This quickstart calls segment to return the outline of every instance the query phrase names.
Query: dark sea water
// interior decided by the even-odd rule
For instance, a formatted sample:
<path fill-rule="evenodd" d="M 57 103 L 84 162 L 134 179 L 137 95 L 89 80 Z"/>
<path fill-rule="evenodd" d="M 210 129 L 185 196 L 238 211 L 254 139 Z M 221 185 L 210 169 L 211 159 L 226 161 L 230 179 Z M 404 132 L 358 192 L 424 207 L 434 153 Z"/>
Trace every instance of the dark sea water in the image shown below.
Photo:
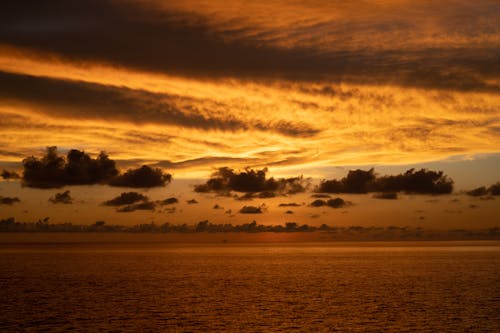
<path fill-rule="evenodd" d="M 210 245 L 156 244 L 13 244 L 0 246 L 0 332 L 29 331 L 155 331 L 236 331 L 257 332 L 288 331 L 433 332 L 500 332 L 500 243 L 434 243 L 380 243 L 307 244 L 214 244 Z"/>

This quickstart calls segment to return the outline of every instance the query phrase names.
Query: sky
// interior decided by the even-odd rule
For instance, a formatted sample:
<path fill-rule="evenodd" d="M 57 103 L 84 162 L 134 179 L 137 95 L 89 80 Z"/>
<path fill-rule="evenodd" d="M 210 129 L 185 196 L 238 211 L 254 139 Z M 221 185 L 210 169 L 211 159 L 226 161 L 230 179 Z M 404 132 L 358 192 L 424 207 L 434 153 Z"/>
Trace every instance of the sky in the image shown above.
<path fill-rule="evenodd" d="M 148 165 L 173 175 L 173 180 L 160 189 L 139 190 L 157 199 L 182 197 L 184 207 L 167 216 L 165 212 L 118 213 L 99 204 L 129 190 L 102 185 L 65 187 L 77 198 L 72 205 L 54 205 L 48 200 L 56 191 L 22 186 L 23 180 L 0 180 L 0 196 L 21 198 L 17 204 L 0 206 L 0 219 L 9 216 L 30 219 L 53 214 L 55 221 L 76 220 L 82 223 L 96 220 L 98 215 L 125 222 L 154 219 L 194 220 L 207 216 L 223 221 L 233 214 L 214 215 L 212 207 L 220 199 L 212 194 L 193 193 L 193 185 L 204 183 L 217 168 L 228 167 L 238 170 L 268 168 L 268 177 L 312 177 L 313 185 L 324 179 L 344 177 L 350 169 L 375 167 L 378 174 L 398 174 L 413 167 L 441 170 L 455 181 L 455 195 L 464 190 L 500 182 L 500 2 L 484 0 L 407 1 L 403 0 L 354 1 L 229 1 L 209 0 L 166 1 L 147 0 L 29 1 L 21 0 L 2 5 L 0 24 L 0 169 L 14 170 L 22 175 L 24 157 L 43 155 L 46 147 L 56 146 L 62 155 L 74 148 L 95 156 L 104 150 L 121 170 Z M 265 204 L 267 221 L 278 222 L 288 219 L 274 207 L 284 200 L 305 202 L 300 217 L 292 216 L 304 223 L 336 221 L 341 224 L 388 223 L 386 215 L 395 209 L 402 211 L 401 223 L 413 223 L 414 214 L 430 198 L 403 196 L 393 203 L 368 196 L 344 196 L 348 201 L 360 202 L 347 210 L 361 213 L 317 213 L 308 208 L 310 192 L 291 198 L 276 198 L 252 202 L 252 206 Z M 489 226 L 496 226 L 494 216 L 499 213 L 494 200 L 483 200 L 480 205 L 466 201 L 478 199 L 464 197 L 466 204 L 460 209 L 446 206 L 454 199 L 443 199 L 433 218 L 437 221 L 452 220 L 460 227 L 469 227 L 472 219 L 479 219 Z M 445 211 L 467 211 L 470 205 L 479 206 L 473 214 L 450 218 Z M 224 210 L 237 211 L 243 203 L 223 197 Z M 196 197 L 200 204 L 195 215 L 185 201 Z M 365 222 L 376 207 L 384 207 L 373 222 Z M 236 214 L 232 219 L 245 221 L 249 217 Z M 311 215 L 326 215 L 319 220 Z"/>

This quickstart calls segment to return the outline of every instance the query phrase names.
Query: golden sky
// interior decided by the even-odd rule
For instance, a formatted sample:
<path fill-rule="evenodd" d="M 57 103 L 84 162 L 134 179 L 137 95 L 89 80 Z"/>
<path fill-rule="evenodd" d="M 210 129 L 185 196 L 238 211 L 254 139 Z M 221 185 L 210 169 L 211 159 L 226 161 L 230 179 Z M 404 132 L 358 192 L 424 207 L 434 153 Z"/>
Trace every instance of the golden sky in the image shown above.
<path fill-rule="evenodd" d="M 274 175 L 305 175 L 319 178 L 338 173 L 336 167 L 411 165 L 436 161 L 456 161 L 475 160 L 500 153 L 500 2 L 491 0 L 476 2 L 461 0 L 429 1 L 384 0 L 376 1 L 282 1 L 278 0 L 246 1 L 195 0 L 181 1 L 129 0 L 125 1 L 95 0 L 77 2 L 55 1 L 17 1 L 2 6 L 0 20 L 0 166 L 15 167 L 26 156 L 39 154 L 48 146 L 57 146 L 63 152 L 74 147 L 95 155 L 103 149 L 123 167 L 144 164 L 159 166 L 174 174 L 174 178 L 206 178 L 215 167 L 269 167 Z M 499 178 L 494 166 L 499 160 L 495 157 L 485 164 L 489 181 Z M 477 181 L 462 168 L 458 174 L 470 184 L 487 185 Z"/>

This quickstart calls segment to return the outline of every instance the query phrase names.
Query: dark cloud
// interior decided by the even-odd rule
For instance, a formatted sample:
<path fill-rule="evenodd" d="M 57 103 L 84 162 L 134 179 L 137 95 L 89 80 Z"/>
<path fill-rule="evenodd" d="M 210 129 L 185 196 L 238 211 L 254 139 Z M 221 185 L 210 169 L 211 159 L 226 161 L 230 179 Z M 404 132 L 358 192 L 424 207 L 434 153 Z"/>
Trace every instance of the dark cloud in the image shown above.
<path fill-rule="evenodd" d="M 317 45 L 307 46 L 296 43 L 285 48 L 262 42 L 257 33 L 249 28 L 238 27 L 239 35 L 230 30 L 219 30 L 211 26 L 210 18 L 198 15 L 193 12 L 160 11 L 142 2 L 121 2 L 94 0 L 79 2 L 70 2 L 62 0 L 22 0 L 3 5 L 0 14 L 0 43 L 58 54 L 65 58 L 110 63 L 122 66 L 184 75 L 209 77 L 286 78 L 308 80 L 328 79 L 365 83 L 394 83 L 411 86 L 468 90 L 499 90 L 498 86 L 484 79 L 499 75 L 498 50 L 494 44 L 458 48 L 451 45 L 423 45 L 419 48 L 387 47 L 383 49 L 370 48 L 368 26 L 375 33 L 387 30 L 387 24 L 374 22 L 370 24 L 345 24 L 338 26 L 339 22 L 331 22 L 340 40 L 351 39 L 353 34 L 366 39 L 366 47 L 346 48 L 339 44 L 336 48 L 319 52 Z M 396 25 L 400 35 L 406 35 L 410 29 L 418 28 L 401 21 Z M 477 36 L 487 35 L 488 27 L 480 27 L 485 24 L 475 20 Z M 463 34 L 464 29 L 450 26 L 454 35 L 459 31 Z"/>
<path fill-rule="evenodd" d="M 186 201 L 188 205 L 189 204 L 191 205 L 194 204 L 198 204 L 198 201 L 195 199 L 191 199 Z"/>
<path fill-rule="evenodd" d="M 244 206 L 238 211 L 242 214 L 260 214 L 264 211 L 262 211 L 262 207 L 248 206 Z"/>
<path fill-rule="evenodd" d="M 284 213 L 287 214 L 294 214 L 294 212 L 290 210 L 288 210 Z"/>
<path fill-rule="evenodd" d="M 49 201 L 55 204 L 69 204 L 73 203 L 73 199 L 70 194 L 70 192 L 68 189 L 67 191 L 56 193 L 53 197 L 49 198 Z"/>
<path fill-rule="evenodd" d="M 488 190 L 491 195 L 496 195 L 494 196 L 500 195 L 500 182 L 498 182 L 490 186 Z"/>
<path fill-rule="evenodd" d="M 180 201 L 178 199 L 174 197 L 169 197 L 171 198 L 168 198 L 160 202 L 161 205 L 169 205 L 176 204 Z"/>
<path fill-rule="evenodd" d="M 410 86 L 470 90 L 499 90 L 498 86 L 485 80 L 500 73 L 499 58 L 496 45 L 457 47 L 453 45 L 422 45 L 418 48 L 390 47 L 391 39 L 378 41 L 389 45 L 382 50 L 368 46 L 351 49 L 338 43 L 336 49 L 318 51 L 317 45 L 295 43 L 285 47 L 263 42 L 259 37 L 264 37 L 259 30 L 253 31 L 248 27 L 229 29 L 220 30 L 211 25 L 211 17 L 201 16 L 191 11 L 185 12 L 161 10 L 144 2 L 88 0 L 81 2 L 58 0 L 46 1 L 20 0 L 3 6 L 0 15 L 0 43 L 58 54 L 65 58 L 115 64 L 120 66 L 192 76 L 205 77 L 285 78 L 308 80 L 330 79 L 372 84 L 393 83 Z M 343 40 L 388 31 L 387 22 L 356 22 L 337 25 L 336 22 L 324 23 L 334 29 L 328 32 Z M 401 29 L 400 35 L 419 28 L 407 22 L 401 20 L 390 24 L 391 29 Z M 469 15 L 466 20 L 474 23 L 474 33 L 482 35 L 491 29 Z M 463 29 L 452 25 L 453 19 L 446 17 L 446 23 L 450 25 L 448 33 L 470 39 Z M 299 35 L 318 29 L 313 25 L 294 32 Z M 483 9 L 478 16 L 486 15 Z M 490 16 L 487 22 L 496 18 Z"/>
<path fill-rule="evenodd" d="M 23 159 L 23 165 L 24 169 L 22 181 L 24 186 L 39 188 L 55 188 L 67 185 L 81 185 L 102 183 L 106 183 L 118 174 L 114 161 L 109 159 L 105 153 L 101 152 L 98 157 L 94 159 L 82 151 L 71 149 L 67 154 L 66 158 L 57 154 L 57 147 L 48 147 L 44 156 L 40 159 L 33 156 Z"/>
<path fill-rule="evenodd" d="M 4 169 L 1 174 L 1 177 L 4 179 L 19 179 L 20 177 L 18 173 L 14 171 L 9 171 Z"/>
<path fill-rule="evenodd" d="M 125 206 L 117 209 L 117 212 L 133 212 L 137 210 L 148 210 L 152 211 L 156 208 L 156 204 L 154 202 L 147 201 L 129 205 Z"/>
<path fill-rule="evenodd" d="M 202 114 L 196 105 L 201 102 L 189 98 L 120 87 L 116 87 L 86 82 L 65 80 L 8 73 L 0 71 L 0 99 L 21 103 L 35 104 L 38 110 L 52 116 L 76 119 L 99 119 L 132 122 L 138 124 L 164 124 L 208 130 L 238 131 L 257 130 L 275 132 L 286 136 L 311 137 L 320 131 L 303 123 L 283 121 L 276 123 L 270 123 L 259 121 L 244 121 L 231 116 L 219 117 L 209 117 Z M 204 164 L 210 161 L 228 161 L 235 160 L 228 157 L 205 157 L 177 163 L 165 161 L 159 163 L 168 166 L 185 167 L 200 164 Z M 148 139 L 136 134 L 128 139 L 144 141 Z"/>
<path fill-rule="evenodd" d="M 148 197 L 137 192 L 125 192 L 123 193 L 122 193 L 118 196 L 110 200 L 104 202 L 103 204 L 109 206 L 117 206 L 128 205 L 136 203 L 141 201 L 145 202 L 149 200 Z"/>
<path fill-rule="evenodd" d="M 453 181 L 441 171 L 434 171 L 423 169 L 417 171 L 411 169 L 402 174 L 396 175 L 377 177 L 373 168 L 366 171 L 358 169 L 349 171 L 347 176 L 339 180 L 322 180 L 320 184 L 316 189 L 316 192 L 337 193 L 357 193 L 380 192 L 401 192 L 421 194 L 444 194 L 451 193 L 453 189 Z"/>
<path fill-rule="evenodd" d="M 281 203 L 280 202 L 279 207 L 297 207 L 301 206 L 300 204 L 296 203 Z"/>
<path fill-rule="evenodd" d="M 212 192 L 227 193 L 231 191 L 251 193 L 247 198 L 252 198 L 254 193 L 261 192 L 257 196 L 263 198 L 271 197 L 277 194 L 294 194 L 304 192 L 308 187 L 310 180 L 302 177 L 282 178 L 279 179 L 271 178 L 266 179 L 267 168 L 260 170 L 255 170 L 248 168 L 241 172 L 236 172 L 232 169 L 227 167 L 222 167 L 217 170 L 205 184 L 195 186 L 195 192 Z"/>
<path fill-rule="evenodd" d="M 317 199 L 310 203 L 311 208 L 312 207 L 320 207 L 327 206 L 333 208 L 341 208 L 346 206 L 351 205 L 351 203 L 342 199 L 343 198 L 335 198 L 324 201 L 326 200 Z"/>
<path fill-rule="evenodd" d="M 164 173 L 162 169 L 158 168 L 152 168 L 148 166 L 144 165 L 136 169 L 128 169 L 124 174 L 118 175 L 113 178 L 109 181 L 109 185 L 114 186 L 121 187 L 142 188 L 157 187 L 161 187 L 171 182 L 172 177 L 169 173 Z"/>
<path fill-rule="evenodd" d="M 0 204 L 8 205 L 12 205 L 18 202 L 20 202 L 20 199 L 17 197 L 4 197 L 0 196 Z"/>
<path fill-rule="evenodd" d="M 379 199 L 387 199 L 391 200 L 398 199 L 398 193 L 394 192 L 384 192 L 380 193 L 377 193 L 373 195 L 374 198 Z"/>
<path fill-rule="evenodd" d="M 479 187 L 472 190 L 467 191 L 466 194 L 470 196 L 484 196 L 488 194 L 488 191 L 486 187 L 482 186 L 483 187 Z"/>
<path fill-rule="evenodd" d="M 483 186 L 467 191 L 466 192 L 467 195 L 476 197 L 489 196 L 487 195 L 495 196 L 500 195 L 500 182 L 496 182 L 498 183 L 493 184 L 487 188 L 487 187 Z"/>

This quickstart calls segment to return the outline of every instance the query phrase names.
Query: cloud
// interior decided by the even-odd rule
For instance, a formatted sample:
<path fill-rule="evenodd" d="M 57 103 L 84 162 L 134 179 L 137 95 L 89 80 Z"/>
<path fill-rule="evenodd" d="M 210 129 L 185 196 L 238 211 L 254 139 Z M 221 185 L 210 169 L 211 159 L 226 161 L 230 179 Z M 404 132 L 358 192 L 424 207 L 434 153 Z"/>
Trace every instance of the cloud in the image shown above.
<path fill-rule="evenodd" d="M 187 203 L 187 204 L 191 205 L 194 204 L 198 204 L 198 201 L 195 199 L 191 199 L 186 201 Z"/>
<path fill-rule="evenodd" d="M 174 197 L 171 197 L 166 199 L 162 201 L 160 201 L 161 206 L 162 205 L 169 205 L 176 204 L 180 201 L 178 199 Z"/>
<path fill-rule="evenodd" d="M 387 199 L 391 200 L 398 199 L 398 193 L 394 192 L 384 192 L 380 193 L 377 193 L 373 195 L 374 198 L 379 199 Z"/>
<path fill-rule="evenodd" d="M 321 131 L 302 122 L 293 122 L 285 120 L 263 122 L 257 119 L 242 120 L 227 113 L 223 116 L 217 112 L 216 108 L 229 108 L 218 101 L 212 106 L 215 110 L 205 110 L 211 108 L 209 98 L 201 100 L 193 97 L 154 92 L 138 89 L 132 89 L 121 86 L 112 86 L 86 82 L 8 73 L 0 71 L 0 98 L 19 104 L 36 106 L 38 111 L 54 117 L 77 119 L 88 119 L 122 121 L 138 124 L 149 124 L 170 125 L 193 129 L 231 131 L 245 131 L 254 130 L 278 133 L 285 136 L 298 137 L 312 137 Z M 203 157 L 182 162 L 180 166 L 193 165 L 208 162 L 204 160 L 233 160 L 228 157 Z M 169 166 L 176 164 L 168 161 L 160 162 Z M 138 140 L 145 141 L 139 135 Z"/>
<path fill-rule="evenodd" d="M 492 195 L 490 196 L 495 196 L 500 195 L 500 182 L 496 182 L 498 183 L 493 184 L 487 188 L 487 187 L 483 186 L 476 188 L 472 190 L 466 191 L 466 194 L 470 196 L 478 197 Z"/>
<path fill-rule="evenodd" d="M 262 211 L 262 207 L 248 206 L 244 206 L 238 211 L 242 214 L 260 214 L 264 211 Z"/>
<path fill-rule="evenodd" d="M 470 90 L 498 90 L 498 86 L 486 79 L 498 76 L 500 71 L 497 60 L 498 28 L 495 3 L 487 1 L 472 5 L 466 1 L 445 1 L 425 6 L 406 2 L 384 6 L 357 1 L 332 7 L 329 1 L 306 3 L 275 1 L 245 6 L 245 11 L 236 11 L 225 2 L 213 1 L 202 6 L 197 1 L 169 2 L 132 1 L 122 2 L 91 0 L 77 2 L 20 0 L 5 6 L 0 14 L 0 40 L 3 44 L 46 52 L 77 61 L 92 61 L 125 67 L 204 78 L 239 77 L 254 79 L 287 78 L 297 80 L 319 80 L 324 79 L 355 82 L 393 83 L 410 86 Z M 466 30 L 459 21 L 468 21 Z"/>
<path fill-rule="evenodd" d="M 144 165 L 136 169 L 128 169 L 124 174 L 118 175 L 113 178 L 109 181 L 109 185 L 113 186 L 122 187 L 140 188 L 161 187 L 166 185 L 171 182 L 172 177 L 169 173 L 164 173 L 162 169 L 156 168 L 152 168 L 146 165 Z"/>
<path fill-rule="evenodd" d="M 103 183 L 107 182 L 118 174 L 114 161 L 109 159 L 105 153 L 101 152 L 98 157 L 94 159 L 84 152 L 77 150 L 70 150 L 67 154 L 66 158 L 57 154 L 57 147 L 48 147 L 44 156 L 40 159 L 33 156 L 23 159 L 23 165 L 24 169 L 22 181 L 24 186 L 39 188 L 48 188 L 61 187 L 67 185 L 81 185 Z"/>
<path fill-rule="evenodd" d="M 123 192 L 118 196 L 110 200 L 104 202 L 103 204 L 109 206 L 117 206 L 128 205 L 136 203 L 140 201 L 141 201 L 145 202 L 149 200 L 148 197 L 137 192 Z"/>
<path fill-rule="evenodd" d="M 327 206 L 333 208 L 340 208 L 345 207 L 351 205 L 351 203 L 342 199 L 337 197 L 337 198 L 326 200 L 317 199 L 310 203 L 311 208 L 312 207 L 320 207 Z"/>
<path fill-rule="evenodd" d="M 349 171 L 347 176 L 339 180 L 322 180 L 318 187 L 317 185 L 316 192 L 337 193 L 356 193 L 379 192 L 401 192 L 423 194 L 444 194 L 451 193 L 453 189 L 453 180 L 447 176 L 441 171 L 434 171 L 423 169 L 417 171 L 410 169 L 403 174 L 377 177 L 373 168 L 366 171 L 359 169 Z"/>
<path fill-rule="evenodd" d="M 302 177 L 280 178 L 279 179 L 271 178 L 266 179 L 267 168 L 259 170 L 255 170 L 248 168 L 240 172 L 236 172 L 232 169 L 228 167 L 222 167 L 212 174 L 211 178 L 204 184 L 195 186 L 194 190 L 201 193 L 208 192 L 213 192 L 226 193 L 231 191 L 251 193 L 243 197 L 250 200 L 253 196 L 253 193 L 260 192 L 259 197 L 264 198 L 272 197 L 278 194 L 294 194 L 306 191 L 309 184 L 310 180 Z"/>
<path fill-rule="evenodd" d="M 0 204 L 8 205 L 12 205 L 21 201 L 20 200 L 18 197 L 6 197 L 0 196 Z"/>
<path fill-rule="evenodd" d="M 68 189 L 67 191 L 56 193 L 53 197 L 49 198 L 49 201 L 55 204 L 69 204 L 73 203 L 73 199 L 70 194 L 70 192 Z"/>
<path fill-rule="evenodd" d="M 300 204 L 296 203 L 281 203 L 280 202 L 279 207 L 297 207 L 301 206 Z"/>
<path fill-rule="evenodd" d="M 153 210 L 156 208 L 156 204 L 153 202 L 147 201 L 146 201 L 134 204 L 125 206 L 117 209 L 117 212 L 133 212 L 137 210 Z"/>
<path fill-rule="evenodd" d="M 66 157 L 60 156 L 57 151 L 57 147 L 48 147 L 44 156 L 40 159 L 33 156 L 23 159 L 23 165 L 24 169 L 22 181 L 24 186 L 39 188 L 56 188 L 68 185 L 80 185 L 103 184 L 120 187 L 133 187 L 135 188 L 164 186 L 171 181 L 171 175 L 158 168 L 154 168 L 144 165 L 136 169 L 128 169 L 125 173 L 120 174 L 116 167 L 116 163 L 112 160 L 102 151 L 95 160 L 84 152 L 75 149 L 69 150 Z"/>
<path fill-rule="evenodd" d="M 19 179 L 20 177 L 18 173 L 14 171 L 9 171 L 4 169 L 1 174 L 1 176 L 2 178 L 7 180 L 10 179 Z"/>

